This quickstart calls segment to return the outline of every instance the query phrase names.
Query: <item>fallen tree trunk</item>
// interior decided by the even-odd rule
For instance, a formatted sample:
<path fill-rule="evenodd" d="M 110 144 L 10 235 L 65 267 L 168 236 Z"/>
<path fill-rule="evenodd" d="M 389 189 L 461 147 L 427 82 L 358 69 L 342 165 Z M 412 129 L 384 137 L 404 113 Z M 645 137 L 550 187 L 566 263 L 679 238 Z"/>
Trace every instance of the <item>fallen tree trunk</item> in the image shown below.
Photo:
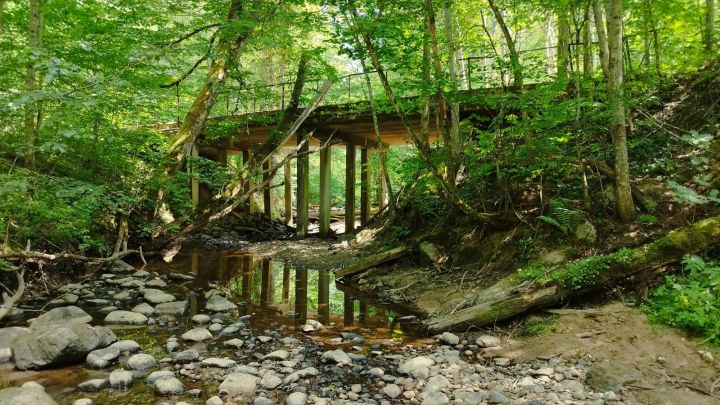
<path fill-rule="evenodd" d="M 342 269 L 334 271 L 336 278 L 355 275 L 371 268 L 404 256 L 412 250 L 408 247 L 402 246 L 364 258 L 360 261 Z"/>
<path fill-rule="evenodd" d="M 657 268 L 679 260 L 685 255 L 703 250 L 720 243 L 720 217 L 712 217 L 671 233 L 655 242 L 633 249 L 623 249 L 610 255 L 590 257 L 555 268 L 539 279 L 532 281 L 523 281 L 519 274 L 510 275 L 483 291 L 479 292 L 475 305 L 453 313 L 432 316 L 426 322 L 429 332 L 434 333 L 449 330 L 466 330 L 470 327 L 482 327 L 523 313 L 532 309 L 556 304 L 572 296 L 578 296 L 588 292 L 610 286 L 641 272 Z"/>

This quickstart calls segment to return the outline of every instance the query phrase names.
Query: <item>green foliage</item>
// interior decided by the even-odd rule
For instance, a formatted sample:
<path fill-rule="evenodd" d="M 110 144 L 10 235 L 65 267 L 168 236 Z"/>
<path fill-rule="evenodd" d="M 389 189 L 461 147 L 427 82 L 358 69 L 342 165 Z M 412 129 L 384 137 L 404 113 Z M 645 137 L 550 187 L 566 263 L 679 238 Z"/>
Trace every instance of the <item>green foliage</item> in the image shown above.
<path fill-rule="evenodd" d="M 584 287 L 592 285 L 603 271 L 609 269 L 612 265 L 628 263 L 633 253 L 632 249 L 623 248 L 612 254 L 594 256 L 583 259 L 567 265 L 561 270 L 551 273 L 550 278 L 553 280 L 573 289 L 580 289 Z"/>
<path fill-rule="evenodd" d="M 691 205 L 703 205 L 711 203 L 720 203 L 720 192 L 716 189 L 711 190 L 705 195 L 700 194 L 691 188 L 671 180 L 670 180 L 665 184 L 673 194 L 675 200 L 681 203 Z"/>
<path fill-rule="evenodd" d="M 539 215 L 538 219 L 553 226 L 564 233 L 572 232 L 579 226 L 586 222 L 585 216 L 581 212 L 567 208 L 561 200 L 554 199 L 554 200 L 549 201 L 548 206 L 552 216 Z"/>
<path fill-rule="evenodd" d="M 711 343 L 720 344 L 720 287 L 720 264 L 716 261 L 705 261 L 700 256 L 690 255 L 683 259 L 683 274 L 667 276 L 665 283 L 653 292 L 643 308 L 653 322 L 685 329 Z"/>
<path fill-rule="evenodd" d="M 555 332 L 559 325 L 560 317 L 556 315 L 541 317 L 533 316 L 525 321 L 523 335 L 529 337 L 547 335 Z"/>
<path fill-rule="evenodd" d="M 517 270 L 518 274 L 518 278 L 520 282 L 528 281 L 532 281 L 544 278 L 547 274 L 549 270 L 547 263 L 541 260 L 535 260 L 528 263 L 522 267 Z"/>
<path fill-rule="evenodd" d="M 637 218 L 636 223 L 641 224 L 655 224 L 657 221 L 657 217 L 653 215 L 649 214 L 643 214 Z"/>

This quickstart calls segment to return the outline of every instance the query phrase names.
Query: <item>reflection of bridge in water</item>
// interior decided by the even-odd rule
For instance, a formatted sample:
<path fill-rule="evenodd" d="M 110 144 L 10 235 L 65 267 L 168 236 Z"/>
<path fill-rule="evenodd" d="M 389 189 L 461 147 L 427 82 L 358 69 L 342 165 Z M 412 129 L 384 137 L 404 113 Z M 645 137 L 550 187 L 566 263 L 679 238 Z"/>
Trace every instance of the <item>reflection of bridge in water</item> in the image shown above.
<path fill-rule="evenodd" d="M 334 282 L 335 277 L 332 271 L 322 270 L 294 269 L 289 264 L 236 251 L 203 251 L 176 258 L 170 266 L 180 273 L 189 271 L 197 277 L 195 283 L 206 289 L 208 285 L 216 285 L 225 291 L 230 292 L 244 304 L 240 309 L 241 313 L 254 314 L 254 318 L 261 322 L 275 322 L 300 326 L 308 319 L 314 319 L 326 325 L 333 323 L 346 326 L 377 327 L 386 327 L 389 323 L 393 313 L 384 307 L 353 297 L 353 293 L 340 290 Z M 190 299 L 191 313 L 199 313 L 204 306 L 203 296 Z"/>

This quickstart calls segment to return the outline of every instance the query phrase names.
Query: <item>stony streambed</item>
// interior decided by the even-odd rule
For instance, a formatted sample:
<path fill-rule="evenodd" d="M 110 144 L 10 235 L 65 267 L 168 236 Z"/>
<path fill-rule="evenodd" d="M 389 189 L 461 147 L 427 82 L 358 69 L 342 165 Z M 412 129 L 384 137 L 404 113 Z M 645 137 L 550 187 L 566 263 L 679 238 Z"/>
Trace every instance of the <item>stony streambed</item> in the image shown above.
<path fill-rule="evenodd" d="M 622 392 L 594 392 L 585 385 L 590 360 L 579 358 L 548 357 L 521 364 L 493 354 L 504 342 L 491 335 L 469 340 L 449 333 L 431 339 L 404 334 L 400 326 L 413 318 L 396 316 L 391 326 L 371 323 L 370 316 L 389 315 L 378 308 L 368 311 L 368 303 L 359 302 L 359 320 L 355 305 L 345 297 L 346 308 L 334 308 L 332 296 L 337 291 L 325 291 L 323 277 L 318 278 L 318 300 L 307 299 L 308 279 L 298 272 L 293 280 L 279 277 L 272 283 L 272 266 L 261 265 L 261 276 L 240 274 L 239 294 L 234 293 L 232 267 L 215 260 L 201 260 L 191 257 L 169 270 L 153 266 L 139 271 L 122 263 L 90 280 L 65 286 L 54 294 L 53 309 L 37 317 L 26 327 L 27 319 L 19 319 L 16 326 L 0 329 L 0 359 L 6 363 L 0 371 L 7 385 L 16 386 L 0 390 L 0 404 L 268 404 L 433 404 L 530 403 L 534 404 L 621 403 Z M 213 261 L 214 272 L 197 271 L 200 263 Z M 255 277 L 266 288 L 250 292 Z M 294 300 L 287 294 L 292 280 Z M 344 323 L 333 312 L 343 311 Z M 270 291 L 277 285 L 282 294 Z"/>

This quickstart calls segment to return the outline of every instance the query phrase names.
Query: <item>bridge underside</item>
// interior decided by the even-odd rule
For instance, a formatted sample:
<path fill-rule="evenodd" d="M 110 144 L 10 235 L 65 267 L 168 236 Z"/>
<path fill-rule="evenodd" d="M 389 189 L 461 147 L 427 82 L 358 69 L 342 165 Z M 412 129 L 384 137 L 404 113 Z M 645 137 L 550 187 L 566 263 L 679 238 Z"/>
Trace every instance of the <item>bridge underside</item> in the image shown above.
<path fill-rule="evenodd" d="M 331 175 L 331 148 L 345 148 L 345 212 L 344 231 L 351 234 L 356 228 L 355 187 L 358 170 L 360 177 L 360 196 L 359 223 L 361 227 L 369 222 L 372 210 L 370 193 L 372 181 L 376 182 L 378 210 L 388 203 L 388 189 L 380 166 L 371 174 L 371 155 L 381 153 L 383 149 L 378 142 L 373 117 L 362 105 L 320 107 L 304 123 L 299 130 L 277 149 L 278 158 L 298 151 L 300 155 L 296 159 L 296 195 L 293 199 L 291 166 L 289 162 L 271 172 L 269 163 L 265 168 L 269 173 L 265 174 L 261 184 L 268 184 L 281 168 L 284 179 L 284 220 L 289 224 L 295 224 L 299 237 L 308 234 L 309 222 L 308 194 L 309 186 L 309 156 L 305 153 L 328 143 L 330 148 L 320 148 L 320 187 L 319 232 L 322 237 L 331 233 L 330 181 Z M 226 164 L 230 155 L 242 154 L 245 163 L 253 152 L 268 140 L 275 129 L 282 112 L 274 111 L 240 116 L 218 117 L 210 120 L 194 154 Z M 383 147 L 411 144 L 410 137 L 401 119 L 395 113 L 386 113 L 376 116 Z M 474 115 L 490 116 L 494 113 L 490 108 L 474 106 L 470 108 L 461 107 L 461 119 Z M 263 189 L 263 212 L 272 217 L 272 187 L 266 185 Z M 421 123 L 419 113 L 407 114 L 407 122 L 415 133 L 420 137 Z M 435 119 L 431 119 L 428 137 L 429 142 L 435 142 L 438 137 L 438 127 Z M 200 199 L 200 187 L 195 179 L 192 185 L 193 203 L 197 204 Z M 255 188 L 254 184 L 261 179 L 246 179 L 244 187 Z M 360 149 L 360 168 L 356 167 L 356 149 Z M 249 210 L 259 210 L 251 197 Z M 309 141 L 299 145 L 298 140 L 308 136 Z M 293 217 L 293 200 L 295 200 L 296 215 Z"/>

